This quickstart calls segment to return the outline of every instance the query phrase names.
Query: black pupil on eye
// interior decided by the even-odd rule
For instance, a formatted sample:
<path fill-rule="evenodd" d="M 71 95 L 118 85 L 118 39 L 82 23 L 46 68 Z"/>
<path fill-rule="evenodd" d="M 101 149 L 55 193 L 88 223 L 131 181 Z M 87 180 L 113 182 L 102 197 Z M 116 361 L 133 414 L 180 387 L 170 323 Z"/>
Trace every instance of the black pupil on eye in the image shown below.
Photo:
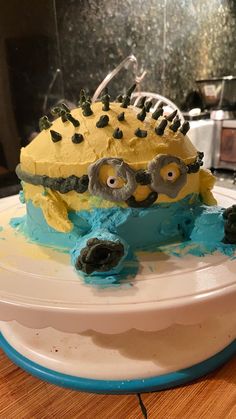
<path fill-rule="evenodd" d="M 115 183 L 115 179 L 113 178 L 112 177 L 109 181 L 110 184 L 114 184 Z"/>
<path fill-rule="evenodd" d="M 172 172 L 168 172 L 168 177 L 172 177 L 173 175 L 173 173 Z"/>

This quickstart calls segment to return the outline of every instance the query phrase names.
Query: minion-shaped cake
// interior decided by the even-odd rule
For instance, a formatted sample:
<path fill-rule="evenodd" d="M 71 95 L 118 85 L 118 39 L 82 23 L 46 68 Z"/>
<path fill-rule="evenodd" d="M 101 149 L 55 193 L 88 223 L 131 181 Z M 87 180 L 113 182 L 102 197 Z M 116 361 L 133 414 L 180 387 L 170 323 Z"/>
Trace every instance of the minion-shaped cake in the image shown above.
<path fill-rule="evenodd" d="M 218 207 L 212 192 L 215 180 L 211 172 L 202 168 L 203 154 L 194 147 L 187 135 L 189 128 L 189 122 L 181 122 L 176 111 L 164 117 L 161 103 L 151 114 L 152 103 L 142 98 L 137 107 L 130 105 L 130 99 L 135 86 L 132 86 L 125 95 L 119 97 L 117 101 L 111 102 L 109 94 L 105 91 L 100 101 L 92 104 L 82 90 L 77 108 L 71 110 L 64 104 L 51 109 L 55 120 L 51 123 L 46 115 L 40 119 L 40 134 L 26 147 L 21 150 L 20 162 L 16 171 L 22 182 L 24 201 L 28 210 L 20 229 L 33 241 L 45 246 L 50 246 L 70 252 L 72 263 L 77 271 L 85 277 L 108 278 L 119 281 L 120 273 L 124 272 L 127 261 L 136 259 L 137 251 L 157 251 L 163 244 L 167 248 L 175 243 L 180 248 L 184 246 L 191 253 L 199 256 L 216 251 L 233 254 L 236 242 L 236 206 L 225 209 Z"/>

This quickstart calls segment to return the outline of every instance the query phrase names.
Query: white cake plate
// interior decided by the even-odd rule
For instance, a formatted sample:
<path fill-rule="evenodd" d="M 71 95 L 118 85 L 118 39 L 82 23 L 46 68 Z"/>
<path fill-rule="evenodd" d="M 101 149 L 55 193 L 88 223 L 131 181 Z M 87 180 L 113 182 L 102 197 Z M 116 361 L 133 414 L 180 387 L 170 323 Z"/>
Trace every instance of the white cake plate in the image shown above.
<path fill-rule="evenodd" d="M 234 308 L 236 299 L 236 260 L 219 253 L 200 258 L 189 255 L 182 257 L 170 257 L 162 253 L 139 253 L 140 268 L 138 274 L 131 281 L 117 287 L 101 288 L 85 284 L 75 271 L 70 262 L 70 256 L 29 242 L 24 237 L 9 226 L 9 219 L 23 215 L 25 209 L 16 196 L 0 200 L 0 225 L 3 229 L 0 233 L 0 320 L 15 320 L 28 327 L 39 328 L 50 327 L 67 332 L 82 332 L 90 329 L 103 333 L 120 333 L 134 328 L 145 331 L 156 331 L 170 326 L 174 323 L 183 324 L 194 324 L 205 319 L 208 314 L 215 315 Z M 236 202 L 236 192 L 221 188 L 216 188 L 215 193 L 219 203 L 227 207 Z"/>
<path fill-rule="evenodd" d="M 219 366 L 236 352 L 235 304 L 236 298 L 236 261 L 219 254 L 198 258 L 193 256 L 171 257 L 160 254 L 139 254 L 140 268 L 136 277 L 119 287 L 101 288 L 85 284 L 72 267 L 68 255 L 28 242 L 8 225 L 10 218 L 22 216 L 24 209 L 16 197 L 10 197 L 0 201 L 0 284 L 0 328 L 1 332 L 0 345 L 16 363 L 37 376 L 57 384 L 87 391 L 118 393 L 122 392 L 145 391 L 173 386 L 196 378 Z M 236 202 L 236 192 L 221 188 L 215 188 L 215 195 L 221 205 L 228 207 Z"/>

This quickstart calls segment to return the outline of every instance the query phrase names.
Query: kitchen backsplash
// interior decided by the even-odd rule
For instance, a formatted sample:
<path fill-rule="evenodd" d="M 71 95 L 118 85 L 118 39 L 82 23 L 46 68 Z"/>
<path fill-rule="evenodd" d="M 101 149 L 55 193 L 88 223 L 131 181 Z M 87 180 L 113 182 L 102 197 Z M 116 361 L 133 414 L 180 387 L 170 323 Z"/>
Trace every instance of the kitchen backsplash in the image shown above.
<path fill-rule="evenodd" d="M 75 100 L 79 88 L 86 86 L 93 93 L 100 81 L 123 59 L 132 52 L 137 58 L 140 65 L 140 70 L 147 68 L 148 72 L 142 88 L 168 96 L 180 106 L 189 91 L 196 88 L 195 79 L 236 74 L 236 2 L 223 0 L 134 0 L 87 0 L 56 0 L 55 4 L 56 8 L 61 59 L 66 96 Z M 117 77 L 112 84 L 111 88 L 116 93 L 123 88 L 124 83 L 128 85 L 133 74 L 131 69 L 128 75 L 124 73 Z"/>

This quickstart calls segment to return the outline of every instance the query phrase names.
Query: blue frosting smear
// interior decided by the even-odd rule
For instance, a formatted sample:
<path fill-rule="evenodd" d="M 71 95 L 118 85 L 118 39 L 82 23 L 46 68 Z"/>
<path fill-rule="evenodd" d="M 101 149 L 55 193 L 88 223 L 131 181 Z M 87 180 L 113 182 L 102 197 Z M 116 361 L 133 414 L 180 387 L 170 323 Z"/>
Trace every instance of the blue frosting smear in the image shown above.
<path fill-rule="evenodd" d="M 3 232 L 4 229 L 1 225 L 0 228 L 0 233 Z M 0 240 L 5 240 L 5 237 L 0 237 Z"/>
<path fill-rule="evenodd" d="M 19 199 L 22 204 L 23 204 L 27 201 L 25 201 L 25 196 L 23 191 L 22 189 L 19 193 Z"/>
<path fill-rule="evenodd" d="M 70 252 L 73 266 L 75 264 L 81 250 L 86 247 L 87 240 L 95 237 L 104 240 L 118 241 L 122 243 L 124 248 L 124 256 L 116 267 L 106 272 L 94 272 L 89 276 L 80 271 L 86 283 L 101 286 L 115 286 L 119 284 L 126 278 L 134 277 L 138 270 L 138 262 L 135 252 L 140 250 L 149 252 L 160 251 L 180 257 L 186 254 L 191 254 L 198 257 L 218 251 L 232 258 L 235 256 L 236 245 L 224 244 L 222 240 L 224 236 L 223 208 L 216 206 L 206 206 L 202 204 L 197 195 L 189 195 L 180 201 L 172 203 L 161 203 L 145 209 L 116 207 L 108 208 L 95 208 L 88 211 L 70 211 L 69 217 L 75 227 L 68 233 L 60 233 L 49 226 L 46 222 L 40 208 L 34 206 L 31 201 L 27 201 L 27 216 L 11 220 L 11 225 L 20 231 L 33 241 L 45 246 L 49 246 L 61 251 Z"/>
<path fill-rule="evenodd" d="M 86 221 L 77 216 L 74 212 L 70 213 L 69 217 L 74 224 L 73 230 L 69 233 L 61 233 L 57 231 L 48 225 L 44 217 L 41 209 L 33 205 L 32 201 L 27 201 L 27 214 L 22 217 L 14 218 L 10 220 L 10 225 L 15 228 L 23 234 L 32 241 L 45 246 L 54 248 L 69 253 L 70 249 L 74 247 L 78 238 L 84 235 L 90 230 L 90 226 L 86 222 Z"/>
<path fill-rule="evenodd" d="M 133 254 L 129 252 L 120 270 L 116 274 L 113 270 L 110 274 L 106 272 L 101 275 L 101 273 L 96 273 L 92 275 L 86 275 L 82 272 L 79 273 L 82 274 L 85 283 L 91 285 L 95 286 L 99 286 L 99 288 L 106 288 L 111 286 L 114 287 L 119 287 L 121 284 L 129 287 L 133 285 L 131 281 L 133 277 L 134 279 L 139 269 L 139 263 L 136 255 Z M 127 278 L 128 280 L 130 282 L 127 282 Z"/>

